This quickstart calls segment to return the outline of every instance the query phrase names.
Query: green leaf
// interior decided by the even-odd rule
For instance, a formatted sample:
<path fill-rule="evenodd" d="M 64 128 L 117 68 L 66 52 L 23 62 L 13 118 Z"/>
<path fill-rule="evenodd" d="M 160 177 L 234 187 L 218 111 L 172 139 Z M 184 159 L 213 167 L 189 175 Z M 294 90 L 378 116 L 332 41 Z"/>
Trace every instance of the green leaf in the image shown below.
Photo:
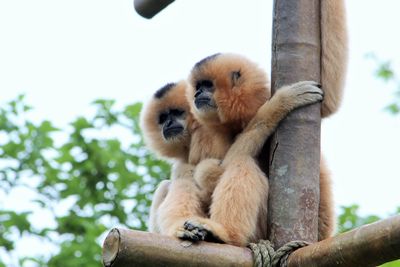
<path fill-rule="evenodd" d="M 99 99 L 92 102 L 93 105 L 101 106 L 99 107 L 105 110 L 110 110 L 115 103 L 115 100 L 105 99 Z"/>
<path fill-rule="evenodd" d="M 84 129 L 92 128 L 94 127 L 92 123 L 89 122 L 86 118 L 82 117 L 78 117 L 75 121 L 70 124 L 75 128 L 76 133 L 77 132 L 79 132 L 83 130 Z"/>
<path fill-rule="evenodd" d="M 138 118 L 139 115 L 143 105 L 141 104 L 143 103 L 137 103 L 130 105 L 126 106 L 123 112 L 123 114 L 129 118 L 134 119 Z"/>
<path fill-rule="evenodd" d="M 38 128 L 39 131 L 47 133 L 61 130 L 53 126 L 51 122 L 46 120 L 42 122 Z"/>
<path fill-rule="evenodd" d="M 399 104 L 394 103 L 389 105 L 385 108 L 385 109 L 394 114 L 396 114 L 400 112 L 400 108 Z"/>
<path fill-rule="evenodd" d="M 382 79 L 387 82 L 388 81 L 394 78 L 394 73 L 391 67 L 391 64 L 388 60 L 387 62 L 381 63 L 381 64 L 378 68 L 376 72 L 376 75 Z"/>

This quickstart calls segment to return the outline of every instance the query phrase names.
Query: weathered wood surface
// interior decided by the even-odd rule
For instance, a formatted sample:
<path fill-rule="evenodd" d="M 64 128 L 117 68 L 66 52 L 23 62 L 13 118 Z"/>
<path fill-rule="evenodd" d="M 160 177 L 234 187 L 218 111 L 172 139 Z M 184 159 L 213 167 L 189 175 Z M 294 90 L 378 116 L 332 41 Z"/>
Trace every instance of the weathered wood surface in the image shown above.
<path fill-rule="evenodd" d="M 252 266 L 253 262 L 251 251 L 247 248 L 236 247 L 227 245 L 204 242 L 185 247 L 179 239 L 151 233 L 121 229 L 112 229 L 103 244 L 103 258 L 104 266 L 111 267 L 144 266 L 163 266 L 167 267 L 182 266 L 213 266 L 217 267 L 232 266 Z M 297 250 L 289 258 L 289 267 L 324 267 L 339 266 L 343 267 L 376 266 L 400 258 L 400 215 L 364 226 Z"/>
<path fill-rule="evenodd" d="M 269 208 L 268 221 L 269 239 L 277 248 L 292 240 L 302 240 L 312 242 L 316 242 L 318 238 L 319 175 L 320 153 L 320 103 L 294 110 L 281 124 L 280 124 L 270 143 L 269 165 L 269 175 L 270 187 L 268 204 Z M 304 80 L 312 80 L 320 83 L 320 11 L 319 0 L 274 0 L 272 59 L 272 92 L 284 85 Z"/>
<path fill-rule="evenodd" d="M 252 253 L 249 249 L 226 245 L 204 242 L 187 246 L 188 242 L 184 242 L 174 238 L 145 232 L 121 229 L 112 229 L 104 242 L 103 249 L 103 262 L 105 267 L 117 267 L 138 266 L 142 267 L 169 266 L 173 267 L 186 266 L 188 267 L 193 266 L 216 266 L 220 267 L 229 266 L 234 266 L 253 267 Z"/>

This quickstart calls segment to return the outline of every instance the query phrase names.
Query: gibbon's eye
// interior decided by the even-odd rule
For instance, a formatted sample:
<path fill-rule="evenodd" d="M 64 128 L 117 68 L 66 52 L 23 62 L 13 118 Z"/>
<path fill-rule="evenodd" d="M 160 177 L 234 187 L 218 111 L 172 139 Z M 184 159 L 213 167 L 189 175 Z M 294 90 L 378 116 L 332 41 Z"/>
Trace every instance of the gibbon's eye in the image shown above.
<path fill-rule="evenodd" d="M 200 80 L 202 81 L 198 81 L 196 84 L 196 90 L 199 90 L 201 88 L 209 88 L 213 87 L 213 83 L 209 80 Z"/>
<path fill-rule="evenodd" d="M 240 70 L 238 71 L 233 71 L 231 74 L 231 78 L 233 86 L 234 85 L 237 83 L 241 76 Z"/>
<path fill-rule="evenodd" d="M 176 117 L 179 117 L 183 115 L 184 113 L 184 111 L 179 109 L 171 109 L 170 112 L 170 114 Z"/>
<path fill-rule="evenodd" d="M 168 117 L 168 114 L 166 113 L 161 113 L 159 116 L 159 124 L 164 124 Z"/>

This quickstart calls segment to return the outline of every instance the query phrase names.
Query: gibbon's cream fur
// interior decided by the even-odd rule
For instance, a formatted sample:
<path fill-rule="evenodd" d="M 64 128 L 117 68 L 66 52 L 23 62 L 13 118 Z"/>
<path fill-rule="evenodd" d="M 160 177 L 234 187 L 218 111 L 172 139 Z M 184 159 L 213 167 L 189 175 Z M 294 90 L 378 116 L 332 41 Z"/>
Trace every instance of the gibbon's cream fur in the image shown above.
<path fill-rule="evenodd" d="M 149 227 L 150 231 L 197 241 L 205 238 L 206 230 L 194 230 L 188 231 L 184 228 L 184 223 L 188 218 L 199 217 L 205 217 L 211 200 L 211 194 L 224 170 L 220 165 L 220 160 L 208 158 L 200 162 L 195 169 L 192 164 L 186 164 L 186 158 L 190 161 L 191 151 L 197 151 L 203 150 L 203 155 L 208 156 L 207 151 L 222 145 L 218 139 L 210 135 L 213 131 L 197 125 L 188 111 L 188 106 L 178 100 L 185 83 L 182 82 L 176 85 L 169 85 L 156 92 L 155 96 L 142 112 L 142 125 L 147 144 L 162 156 L 175 158 L 171 182 L 164 182 L 160 184 L 155 193 L 151 208 Z M 281 90 L 268 102 L 272 104 L 265 104 L 266 108 L 260 110 L 256 123 L 266 125 L 257 130 L 259 138 L 249 141 L 241 141 L 261 147 L 265 140 L 283 117 L 294 108 L 322 100 L 322 91 L 306 81 Z M 182 126 L 181 130 L 168 138 L 165 137 L 165 125 L 172 125 L 176 128 Z M 213 146 L 204 146 L 197 148 L 204 141 L 211 142 Z M 219 239 L 219 236 L 208 235 L 208 240 Z M 241 66 L 247 68 L 242 63 L 247 62 L 253 70 L 255 66 L 250 62 L 242 61 Z M 172 120 L 165 118 L 168 113 Z M 179 121 L 179 126 L 171 120 Z M 261 70 L 258 75 L 265 76 Z M 188 143 L 190 143 L 190 153 L 188 149 Z M 216 155 L 210 151 L 209 155 Z M 250 138 L 256 137 L 253 133 Z M 224 151 L 226 146 L 219 150 Z M 259 176 L 264 174 L 260 171 Z M 178 150 L 174 146 L 179 146 Z M 195 180 L 200 187 L 196 185 Z"/>
<path fill-rule="evenodd" d="M 150 210 L 149 227 L 150 231 L 172 236 L 182 227 L 187 216 L 200 215 L 204 214 L 202 211 L 200 202 L 197 196 L 198 189 L 193 179 L 193 166 L 188 163 L 189 153 L 191 138 L 191 132 L 195 125 L 189 106 L 185 97 L 187 84 L 184 80 L 177 83 L 169 83 L 157 91 L 151 100 L 143 109 L 141 116 L 141 127 L 143 131 L 146 145 L 159 156 L 173 161 L 172 178 L 170 181 L 162 181 L 157 188 L 154 194 Z"/>
<path fill-rule="evenodd" d="M 187 84 L 184 80 L 177 83 L 169 83 L 157 91 L 152 99 L 144 108 L 141 115 L 141 126 L 144 133 L 145 142 L 149 148 L 160 156 L 173 162 L 171 181 L 162 181 L 156 189 L 150 210 L 149 231 L 168 235 L 176 236 L 187 218 L 196 215 L 204 215 L 210 204 L 212 191 L 222 171 L 221 167 L 217 166 L 215 168 L 207 166 L 207 170 L 202 173 L 202 179 L 206 179 L 211 188 L 205 187 L 199 188 L 193 178 L 194 164 L 198 163 L 199 155 L 209 155 L 215 158 L 222 158 L 230 144 L 225 136 L 211 136 L 212 131 L 203 131 L 201 126 L 193 118 L 185 95 Z M 191 149 L 191 142 L 193 138 L 199 142 L 207 142 L 207 144 L 197 148 Z M 198 155 L 191 157 L 191 151 L 195 151 Z M 226 142 L 226 148 L 222 145 Z"/>
<path fill-rule="evenodd" d="M 324 99 L 321 106 L 321 115 L 323 118 L 335 113 L 340 106 L 342 100 L 344 85 L 346 77 L 348 52 L 348 42 L 346 17 L 345 2 L 342 0 L 325 0 L 320 1 L 321 9 L 321 83 L 324 94 Z"/>
<path fill-rule="evenodd" d="M 196 120 L 206 127 L 215 131 L 219 129 L 232 135 L 239 134 L 227 153 L 221 165 L 225 170 L 215 188 L 210 209 L 210 218 L 200 217 L 189 218 L 184 227 L 189 236 L 195 232 L 201 234 L 207 241 L 207 234 L 226 243 L 240 246 L 262 238 L 266 238 L 266 228 L 265 219 L 267 215 L 268 181 L 265 175 L 259 167 L 256 158 L 266 139 L 273 131 L 279 122 L 293 109 L 322 100 L 322 92 L 314 82 L 300 82 L 281 88 L 268 102 L 269 94 L 269 87 L 264 73 L 257 65 L 245 58 L 235 54 L 216 54 L 205 59 L 196 64 L 191 73 L 189 80 L 191 86 L 187 93 L 192 112 Z"/>
<path fill-rule="evenodd" d="M 248 205 L 252 200 L 257 204 L 262 196 L 257 194 L 259 188 L 243 179 L 243 176 L 250 175 L 240 170 L 240 163 L 247 167 L 244 160 L 236 162 L 236 172 L 230 173 L 226 170 L 216 188 L 213 197 L 213 202 L 211 208 L 211 219 L 197 218 L 185 223 L 185 229 L 198 231 L 202 229 L 216 236 L 226 242 L 241 245 L 245 244 L 256 237 L 260 230 L 256 228 L 257 214 L 246 211 L 260 208 L 256 205 Z M 325 95 L 321 107 L 321 116 L 326 117 L 336 112 L 340 105 L 343 93 L 344 81 L 346 76 L 348 47 L 347 40 L 346 16 L 343 0 L 323 0 L 321 4 L 321 83 Z M 236 132 L 238 127 L 246 125 L 246 117 L 251 117 L 252 111 L 257 108 L 257 100 L 251 108 L 244 106 L 243 110 L 237 107 L 239 96 L 234 88 L 226 90 L 226 85 L 229 89 L 229 75 L 232 81 L 237 78 L 241 71 L 240 69 L 230 73 L 225 72 L 217 62 L 221 58 L 216 55 L 202 60 L 195 66 L 191 75 L 191 83 L 195 91 L 189 92 L 189 102 L 195 100 L 197 82 L 208 83 L 214 78 L 215 92 L 211 92 L 212 100 L 207 112 L 199 116 L 192 104 L 192 111 L 197 119 L 210 128 L 221 128 L 225 131 L 229 128 Z M 321 156 L 320 173 L 319 234 L 318 239 L 322 240 L 332 235 L 335 223 L 332 197 L 330 175 L 323 159 Z M 232 165 L 233 160 L 228 160 L 230 156 L 239 158 L 243 151 L 238 145 L 239 149 L 234 154 L 232 147 L 222 165 L 227 168 L 228 162 Z M 237 204 L 237 200 L 243 201 L 243 197 L 250 202 Z M 255 192 L 244 186 L 247 184 L 254 188 Z M 236 184 L 232 184 L 232 179 L 238 176 Z M 206 64 L 214 61 L 215 64 Z"/>
<path fill-rule="evenodd" d="M 208 239 L 207 234 L 218 238 L 225 242 L 243 246 L 263 232 L 262 226 L 256 226 L 259 216 L 262 216 L 263 210 L 260 206 L 260 199 L 264 198 L 259 192 L 266 193 L 267 187 L 263 182 L 252 184 L 245 179 L 238 179 L 234 186 L 230 182 L 232 176 L 242 177 L 253 176 L 248 172 L 239 166 L 247 167 L 243 168 L 254 172 L 254 176 L 263 176 L 250 154 L 241 158 L 244 153 L 242 147 L 237 145 L 232 148 L 223 163 L 223 167 L 236 166 L 225 171 L 214 193 L 210 220 L 201 215 L 204 211 L 199 212 L 198 216 L 193 215 L 192 220 L 185 221 L 184 229 L 176 227 L 175 232 L 170 234 L 194 240 Z M 322 103 L 321 112 L 322 117 L 326 117 L 337 111 L 340 104 L 345 76 L 347 60 L 347 37 L 344 4 L 342 0 L 326 0 L 321 2 L 321 26 L 322 46 L 321 65 L 321 82 L 325 97 Z M 232 140 L 247 125 L 245 132 L 249 137 L 251 132 L 257 137 L 261 132 L 259 127 L 267 127 L 267 123 L 247 123 L 252 117 L 257 109 L 269 96 L 269 87 L 266 92 L 254 93 L 254 102 L 243 105 L 234 106 L 239 102 L 241 93 L 232 93 L 227 90 L 216 90 L 214 97 L 221 101 L 215 107 L 219 111 L 224 110 L 224 112 L 206 112 L 205 116 L 198 118 L 204 128 L 213 131 L 215 136 L 223 136 L 227 139 Z M 321 158 L 320 187 L 321 195 L 319 221 L 319 240 L 323 239 L 332 233 L 334 223 L 332 199 L 330 187 L 330 178 L 323 160 Z M 204 69 L 204 63 L 211 62 L 222 57 L 218 56 L 210 57 L 196 64 L 194 71 L 203 65 L 203 71 L 211 75 L 217 73 L 223 77 L 215 86 L 219 88 L 223 88 L 233 81 L 239 81 L 243 74 L 241 68 L 229 73 L 222 73 L 215 63 Z M 200 131 L 207 138 L 199 138 L 200 142 L 191 142 L 191 156 L 193 162 L 198 162 L 213 151 L 200 154 L 205 151 L 203 145 L 211 143 L 208 135 Z M 209 174 L 208 168 L 212 167 L 220 170 L 219 161 L 210 159 L 202 162 L 197 166 L 201 171 L 195 171 L 194 176 L 200 185 L 207 187 L 207 180 L 202 176 L 202 172 Z M 183 199 L 193 195 L 184 190 L 173 192 L 168 192 L 167 197 Z M 248 195 L 251 200 L 240 208 L 235 203 L 243 198 L 247 199 Z M 182 222 L 183 212 L 172 221 L 180 221 L 176 226 Z M 256 210 L 259 209 L 259 214 L 253 212 L 247 219 L 247 210 Z M 257 151 L 260 143 L 252 144 L 252 151 Z M 214 178 L 213 183 L 208 189 L 210 193 L 217 182 Z M 229 219 L 222 224 L 212 219 Z M 157 214 L 162 213 L 164 207 L 160 207 Z M 180 205 L 184 206 L 188 203 L 183 201 Z M 248 140 L 239 136 L 238 140 Z M 194 205 L 196 209 L 200 210 L 199 205 Z M 252 201 L 258 205 L 248 204 Z M 220 202 L 225 204 L 218 208 Z M 247 191 L 250 187 L 256 190 Z M 189 177 L 194 169 L 190 169 Z M 248 184 L 249 188 L 241 185 Z M 258 84 L 256 79 L 254 84 Z M 170 218 L 175 216 L 171 214 Z"/>

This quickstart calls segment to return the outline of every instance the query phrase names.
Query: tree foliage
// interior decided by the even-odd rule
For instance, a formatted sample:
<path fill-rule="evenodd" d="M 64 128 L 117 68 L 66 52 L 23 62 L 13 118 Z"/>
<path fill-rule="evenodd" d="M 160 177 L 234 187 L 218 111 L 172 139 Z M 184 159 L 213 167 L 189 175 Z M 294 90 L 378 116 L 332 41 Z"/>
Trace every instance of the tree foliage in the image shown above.
<path fill-rule="evenodd" d="M 343 206 L 341 207 L 341 211 L 338 217 L 338 232 L 341 233 L 346 232 L 363 225 L 372 223 L 377 221 L 383 219 L 378 216 L 374 215 L 361 216 L 359 213 L 359 205 L 352 205 L 347 207 Z M 381 265 L 381 267 L 400 267 L 400 259 L 395 261 L 391 262 Z M 400 214 L 400 207 L 393 213 L 396 214 Z"/>
<path fill-rule="evenodd" d="M 359 215 L 359 206 L 354 204 L 346 207 L 347 206 L 342 206 L 341 208 L 341 212 L 338 217 L 338 231 L 339 233 L 343 233 L 366 224 L 372 223 L 377 221 L 381 219 L 378 216 L 374 215 L 363 216 Z"/>
<path fill-rule="evenodd" d="M 392 67 L 392 62 L 388 60 L 384 61 L 380 59 L 374 54 L 369 54 L 368 57 L 372 59 L 377 66 L 375 70 L 375 75 L 376 77 L 392 87 L 394 92 L 393 102 L 387 105 L 385 109 L 391 113 L 396 114 L 400 113 L 400 81 Z"/>
<path fill-rule="evenodd" d="M 78 117 L 66 129 L 60 130 L 47 120 L 36 123 L 29 119 L 31 107 L 25 104 L 23 95 L 1 107 L 0 115 L 0 195 L 8 195 L 21 188 L 33 192 L 32 207 L 26 207 L 20 212 L 7 208 L 14 205 L 0 205 L 0 266 L 24 265 L 28 263 L 34 266 L 101 266 L 101 242 L 105 232 L 111 228 L 118 225 L 135 229 L 145 229 L 150 202 L 155 185 L 162 179 L 168 177 L 169 165 L 155 158 L 145 149 L 139 127 L 138 117 L 141 107 L 140 103 L 129 105 L 119 110 L 115 108 L 113 100 L 98 100 L 94 102 L 95 112 L 92 117 Z M 44 248 L 50 245 L 56 248 L 54 254 L 47 251 L 33 257 L 19 257 L 18 263 L 15 258 L 15 249 L 18 239 L 38 237 L 45 242 Z M 43 227 L 32 222 L 32 216 L 41 216 L 34 213 L 43 208 L 49 213 L 42 219 L 53 221 L 53 227 Z M 16 197 L 24 198 L 23 194 Z M 8 200 L 13 202 L 14 197 Z"/>
<path fill-rule="evenodd" d="M 0 204 L 0 267 L 9 266 L 72 266 L 101 266 L 101 243 L 109 229 L 116 226 L 145 230 L 152 193 L 160 180 L 169 177 L 169 164 L 157 159 L 145 148 L 139 127 L 139 113 L 142 105 L 138 103 L 117 109 L 113 100 L 97 100 L 93 102 L 94 112 L 92 116 L 78 117 L 64 129 L 60 129 L 47 120 L 35 122 L 30 118 L 32 108 L 25 103 L 23 95 L 0 107 L 0 200 L 4 199 L 11 202 L 28 197 L 23 194 L 11 195 L 16 192 L 31 192 L 29 198 L 31 205 L 20 207 L 11 203 Z M 338 220 L 340 233 L 368 223 L 378 220 L 377 216 L 360 216 L 357 205 L 343 207 Z M 18 246 L 19 241 L 31 238 L 37 240 L 38 246 L 42 247 L 42 253 L 32 255 L 23 251 Z M 383 265 L 387 267 L 400 266 L 399 261 Z"/>

